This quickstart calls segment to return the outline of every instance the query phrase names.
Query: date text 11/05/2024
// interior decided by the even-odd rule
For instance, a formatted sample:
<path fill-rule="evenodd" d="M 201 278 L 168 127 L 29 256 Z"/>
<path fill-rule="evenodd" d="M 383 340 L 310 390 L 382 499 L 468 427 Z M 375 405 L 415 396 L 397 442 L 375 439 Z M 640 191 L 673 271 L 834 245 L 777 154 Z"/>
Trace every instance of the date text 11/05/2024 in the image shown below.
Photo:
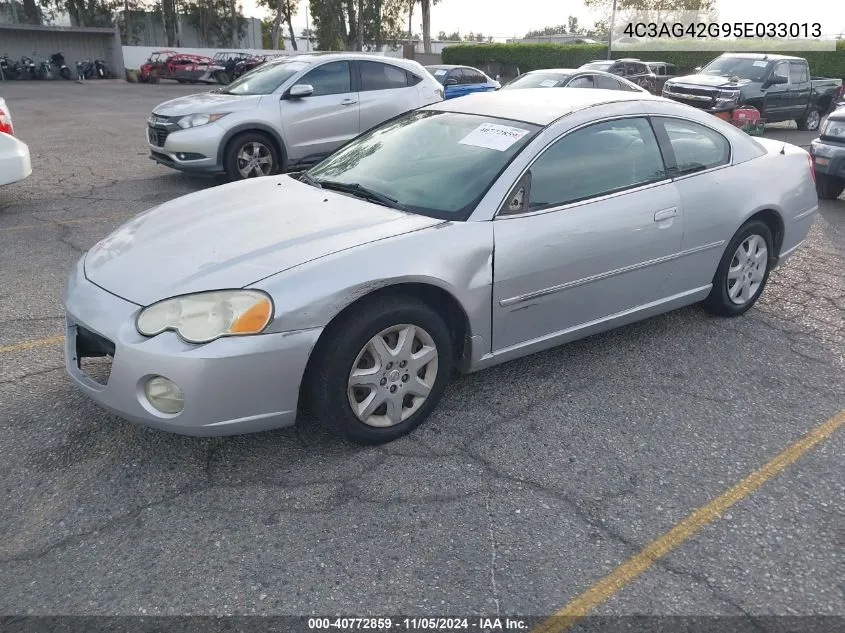
<path fill-rule="evenodd" d="M 821 23 L 752 22 L 696 23 L 673 22 L 669 23 L 645 22 L 632 22 L 626 24 L 622 31 L 627 37 L 648 38 L 694 38 L 698 39 L 735 38 L 819 38 L 822 34 Z"/>
<path fill-rule="evenodd" d="M 381 617 L 317 617 L 308 619 L 307 625 L 309 630 L 344 631 L 372 631 L 376 632 L 399 631 L 437 631 L 443 633 L 463 631 L 476 631 L 480 633 L 491 633 L 495 631 L 526 631 L 531 627 L 527 620 L 507 617 L 476 617 L 470 618 L 444 617 L 403 617 L 399 618 Z"/>

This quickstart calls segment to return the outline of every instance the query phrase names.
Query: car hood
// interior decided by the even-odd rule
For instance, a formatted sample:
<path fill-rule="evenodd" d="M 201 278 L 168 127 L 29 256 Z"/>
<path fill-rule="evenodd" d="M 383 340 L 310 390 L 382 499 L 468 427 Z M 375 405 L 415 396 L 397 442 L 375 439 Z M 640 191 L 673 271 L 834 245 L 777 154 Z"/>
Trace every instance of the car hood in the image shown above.
<path fill-rule="evenodd" d="M 677 77 L 666 82 L 667 86 L 682 84 L 698 86 L 731 88 L 732 87 L 742 87 L 752 82 L 747 79 L 740 79 L 737 81 L 731 81 L 732 76 L 721 76 L 701 74 L 695 74 L 687 76 Z"/>
<path fill-rule="evenodd" d="M 211 92 L 205 92 L 181 97 L 161 103 L 152 110 L 154 114 L 164 116 L 178 116 L 199 113 L 207 113 L 246 109 L 255 107 L 260 100 L 261 95 L 233 95 Z"/>
<path fill-rule="evenodd" d="M 208 290 L 244 287 L 276 273 L 336 252 L 439 224 L 444 221 L 391 209 L 340 193 L 317 189 L 284 175 L 247 180 L 220 186 L 178 198 L 139 215 L 90 249 L 85 257 L 84 267 L 86 278 L 109 292 L 139 305 L 147 305 L 171 296 Z"/>

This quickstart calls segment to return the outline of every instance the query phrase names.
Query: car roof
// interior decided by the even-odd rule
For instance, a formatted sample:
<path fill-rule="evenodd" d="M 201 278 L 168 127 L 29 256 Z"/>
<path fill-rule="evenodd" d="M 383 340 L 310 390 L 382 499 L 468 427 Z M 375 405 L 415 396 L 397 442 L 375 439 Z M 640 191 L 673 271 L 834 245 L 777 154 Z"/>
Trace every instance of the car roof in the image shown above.
<path fill-rule="evenodd" d="M 385 56 L 376 53 L 354 52 L 313 52 L 290 55 L 281 55 L 277 58 L 269 61 L 276 63 L 281 63 L 285 61 L 293 61 L 309 63 L 349 60 L 368 61 L 375 61 L 395 65 L 410 71 L 420 72 L 422 66 L 419 62 L 412 60 Z"/>
<path fill-rule="evenodd" d="M 587 88 L 568 88 L 564 90 L 551 90 L 547 88 L 527 88 L 529 89 L 475 93 L 456 99 L 439 102 L 426 107 L 431 110 L 461 113 L 508 119 L 545 126 L 561 117 L 581 109 L 607 103 L 652 100 L 664 100 L 647 92 L 633 92 Z"/>
<path fill-rule="evenodd" d="M 782 60 L 799 61 L 807 61 L 803 58 L 794 56 L 762 53 L 736 53 L 726 52 L 719 56 L 722 57 L 732 57 L 745 58 L 757 60 L 778 61 Z"/>
<path fill-rule="evenodd" d="M 582 69 L 564 68 L 545 68 L 541 69 L 537 69 L 523 73 L 523 75 L 548 72 L 555 73 L 569 73 L 582 72 Z"/>

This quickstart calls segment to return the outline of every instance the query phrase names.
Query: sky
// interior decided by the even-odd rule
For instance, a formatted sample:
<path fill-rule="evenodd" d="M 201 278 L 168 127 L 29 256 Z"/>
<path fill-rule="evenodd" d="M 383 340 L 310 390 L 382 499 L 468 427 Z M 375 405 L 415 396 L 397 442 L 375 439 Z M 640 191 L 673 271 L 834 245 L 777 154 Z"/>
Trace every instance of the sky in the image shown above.
<path fill-rule="evenodd" d="M 582 26 L 592 26 L 596 18 L 579 1 L 543 0 L 443 0 L 432 8 L 431 27 L 433 36 L 442 30 L 448 33 L 458 30 L 463 34 L 474 32 L 501 38 L 522 36 L 529 30 L 566 23 L 569 15 L 577 16 Z M 835 34 L 845 31 L 845 3 L 840 0 L 808 0 L 808 4 L 816 10 L 807 11 L 808 6 L 794 0 L 717 0 L 717 8 L 722 22 L 819 22 L 824 35 Z M 300 10 L 293 21 L 297 34 L 306 26 L 307 0 L 300 0 Z M 245 15 L 252 17 L 266 17 L 266 10 L 257 9 L 253 0 L 242 0 Z M 418 6 L 414 15 L 414 31 L 421 32 L 421 17 Z"/>

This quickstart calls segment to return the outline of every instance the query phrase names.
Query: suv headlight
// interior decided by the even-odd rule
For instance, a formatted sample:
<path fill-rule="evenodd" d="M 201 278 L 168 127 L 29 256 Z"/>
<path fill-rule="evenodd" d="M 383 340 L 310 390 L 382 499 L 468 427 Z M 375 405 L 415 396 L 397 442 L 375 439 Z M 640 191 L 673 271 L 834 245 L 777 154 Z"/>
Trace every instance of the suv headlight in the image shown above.
<path fill-rule="evenodd" d="M 163 300 L 145 308 L 139 314 L 136 321 L 137 330 L 144 336 L 152 337 L 168 330 L 175 331 L 179 337 L 187 342 L 197 344 L 207 343 L 221 337 L 258 334 L 266 328 L 273 316 L 273 302 L 266 293 L 255 290 L 223 290 L 198 293 Z"/>
<path fill-rule="evenodd" d="M 833 121 L 828 119 L 822 127 L 820 131 L 820 136 L 831 138 L 845 138 L 845 121 Z"/>
<path fill-rule="evenodd" d="M 203 125 L 216 121 L 229 113 L 227 111 L 222 113 L 216 113 L 194 114 L 184 116 L 179 119 L 177 123 L 181 128 L 186 129 Z"/>

